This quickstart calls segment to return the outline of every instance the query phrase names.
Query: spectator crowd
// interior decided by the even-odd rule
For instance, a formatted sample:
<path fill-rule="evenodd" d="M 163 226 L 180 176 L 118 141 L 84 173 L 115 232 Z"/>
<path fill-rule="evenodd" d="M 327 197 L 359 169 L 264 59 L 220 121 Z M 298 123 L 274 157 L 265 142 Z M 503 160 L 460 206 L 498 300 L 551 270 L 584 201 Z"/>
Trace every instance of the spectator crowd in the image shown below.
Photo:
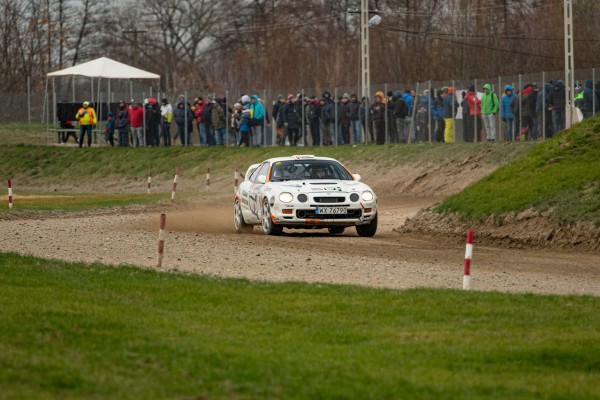
<path fill-rule="evenodd" d="M 484 84 L 482 94 L 473 85 L 457 94 L 453 86 L 417 93 L 412 88 L 402 91 L 376 92 L 372 101 L 347 93 L 334 97 L 325 89 L 320 97 L 298 94 L 278 95 L 269 109 L 259 95 L 243 95 L 230 107 L 226 98 L 198 97 L 191 103 L 181 94 L 173 107 L 166 97 L 159 102 L 151 97 L 139 103 L 134 100 L 120 101 L 116 113 L 109 112 L 105 124 L 105 140 L 113 147 L 116 133 L 118 147 L 169 146 L 177 144 L 188 147 L 195 142 L 201 146 L 235 146 L 256 147 L 263 146 L 268 126 L 274 131 L 275 144 L 292 146 L 303 145 L 322 146 L 373 143 L 443 142 L 450 143 L 461 137 L 464 142 L 482 141 L 495 142 L 501 134 L 503 141 L 537 140 L 542 138 L 542 132 L 549 137 L 565 128 L 568 103 L 565 99 L 565 86 L 560 79 L 543 84 L 527 83 L 519 91 L 507 84 L 499 97 L 490 84 Z M 588 80 L 584 87 L 576 86 L 572 104 L 580 110 L 584 119 L 589 118 L 600 110 L 600 83 Z M 92 127 L 98 123 L 95 111 L 86 100 L 75 116 L 80 126 L 80 136 L 75 138 L 79 147 L 83 146 L 86 133 L 88 147 L 92 142 Z M 455 132 L 455 122 L 462 119 L 461 132 Z M 61 121 L 61 128 L 72 127 L 69 121 Z M 63 142 L 69 140 L 65 130 Z M 497 123 L 500 118 L 504 124 Z"/>

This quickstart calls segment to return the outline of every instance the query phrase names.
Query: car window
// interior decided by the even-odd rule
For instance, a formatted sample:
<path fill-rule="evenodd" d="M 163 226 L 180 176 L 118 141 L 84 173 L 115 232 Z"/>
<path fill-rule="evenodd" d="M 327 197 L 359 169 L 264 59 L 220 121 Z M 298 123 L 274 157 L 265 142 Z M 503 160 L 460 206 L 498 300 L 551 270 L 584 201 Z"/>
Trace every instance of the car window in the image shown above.
<path fill-rule="evenodd" d="M 268 162 L 264 162 L 261 166 L 256 169 L 258 170 L 254 172 L 252 176 L 252 182 L 257 182 L 257 180 L 259 176 L 263 176 L 266 178 L 270 164 Z"/>
<path fill-rule="evenodd" d="M 274 182 L 281 181 L 313 179 L 338 180 L 353 180 L 353 178 L 339 162 L 331 160 L 295 160 L 293 161 L 284 161 L 274 163 L 271 173 L 270 180 Z"/>

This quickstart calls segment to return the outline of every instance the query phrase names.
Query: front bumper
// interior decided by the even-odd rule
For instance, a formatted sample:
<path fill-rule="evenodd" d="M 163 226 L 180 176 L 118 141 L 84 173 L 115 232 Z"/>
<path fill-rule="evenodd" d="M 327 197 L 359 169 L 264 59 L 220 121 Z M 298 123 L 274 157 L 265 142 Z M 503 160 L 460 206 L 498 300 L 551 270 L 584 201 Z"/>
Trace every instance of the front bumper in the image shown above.
<path fill-rule="evenodd" d="M 292 228 L 310 228 L 308 229 L 347 226 L 345 227 L 369 224 L 375 217 L 377 213 L 376 199 L 370 202 L 366 202 L 350 204 L 320 204 L 318 205 L 305 203 L 297 204 L 274 203 L 271 208 L 271 218 L 275 224 Z M 347 212 L 339 214 L 321 214 L 317 213 L 317 207 L 321 208 L 326 207 L 346 208 Z"/>

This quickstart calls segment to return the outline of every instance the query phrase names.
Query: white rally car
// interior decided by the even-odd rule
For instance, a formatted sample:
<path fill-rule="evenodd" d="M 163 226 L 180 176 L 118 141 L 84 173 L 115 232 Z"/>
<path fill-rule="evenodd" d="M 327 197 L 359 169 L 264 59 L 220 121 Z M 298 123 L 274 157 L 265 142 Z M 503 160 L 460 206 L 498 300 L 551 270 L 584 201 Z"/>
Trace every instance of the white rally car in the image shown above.
<path fill-rule="evenodd" d="M 341 163 L 334 159 L 309 155 L 298 155 L 289 157 L 272 158 L 249 167 L 245 179 L 237 189 L 234 201 L 234 225 L 237 232 L 250 232 L 254 225 L 261 224 L 263 232 L 268 235 L 279 235 L 284 228 L 311 229 L 328 229 L 331 234 L 341 234 L 346 227 L 355 226 L 359 236 L 370 237 L 376 234 L 377 226 L 377 197 L 368 185 L 360 182 L 360 175 L 350 173 Z"/>

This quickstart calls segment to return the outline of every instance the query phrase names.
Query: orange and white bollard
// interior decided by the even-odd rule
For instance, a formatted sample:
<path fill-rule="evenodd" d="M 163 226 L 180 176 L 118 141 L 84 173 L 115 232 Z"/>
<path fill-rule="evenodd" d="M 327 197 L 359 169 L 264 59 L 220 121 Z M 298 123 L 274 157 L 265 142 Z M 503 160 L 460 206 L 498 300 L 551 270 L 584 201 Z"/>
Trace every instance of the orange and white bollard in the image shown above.
<path fill-rule="evenodd" d="M 151 175 L 148 176 L 147 185 L 147 194 L 150 194 L 151 192 Z"/>
<path fill-rule="evenodd" d="M 206 181 L 206 186 L 209 187 L 210 185 L 210 167 L 207 168 Z"/>
<path fill-rule="evenodd" d="M 177 181 L 180 170 L 180 168 L 181 167 L 177 166 L 176 171 L 174 178 L 172 192 L 171 198 L 171 202 L 174 202 L 175 198 L 175 194 L 177 185 Z"/>
<path fill-rule="evenodd" d="M 12 183 L 10 179 L 8 181 L 8 203 L 9 209 L 12 209 L 13 205 L 12 187 Z"/>
<path fill-rule="evenodd" d="M 164 251 L 165 228 L 166 222 L 166 213 L 165 215 L 164 213 L 160 215 L 160 223 L 159 236 L 158 247 L 157 264 L 157 268 L 161 268 L 163 259 Z"/>
<path fill-rule="evenodd" d="M 467 236 L 467 241 L 465 253 L 465 259 L 463 281 L 463 290 L 470 290 L 471 278 L 470 270 L 473 250 L 473 229 L 470 227 Z"/>

